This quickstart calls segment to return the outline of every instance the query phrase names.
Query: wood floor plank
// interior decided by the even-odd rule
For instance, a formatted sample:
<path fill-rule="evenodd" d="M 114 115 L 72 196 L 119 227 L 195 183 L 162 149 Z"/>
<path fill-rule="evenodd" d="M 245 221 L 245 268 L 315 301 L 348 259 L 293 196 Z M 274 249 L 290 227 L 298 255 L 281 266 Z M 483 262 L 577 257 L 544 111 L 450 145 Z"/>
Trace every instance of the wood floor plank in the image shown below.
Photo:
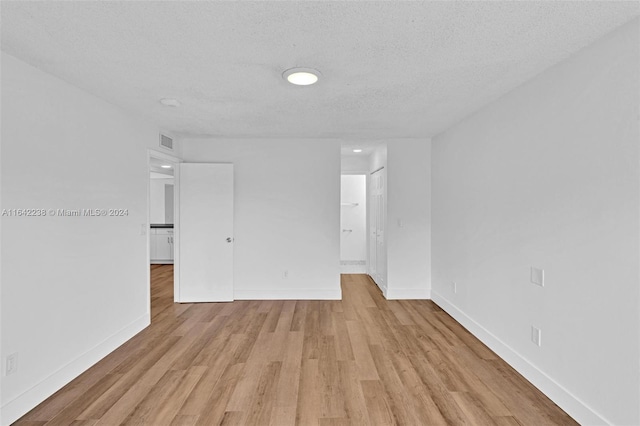
<path fill-rule="evenodd" d="M 198 366 L 194 366 L 189 368 L 171 392 L 165 393 L 165 398 L 155 400 L 153 415 L 148 416 L 148 420 L 147 424 L 158 425 L 166 425 L 170 424 L 179 411 L 185 401 L 192 391 L 196 384 L 200 381 L 208 367 Z"/>
<path fill-rule="evenodd" d="M 239 426 L 243 425 L 243 421 L 244 413 L 235 411 L 226 411 L 220 423 L 218 423 L 222 426 Z"/>
<path fill-rule="evenodd" d="M 65 426 L 70 424 L 77 420 L 80 415 L 93 401 L 96 395 L 100 395 L 113 386 L 117 381 L 121 379 L 122 374 L 107 374 L 100 379 L 93 387 L 89 389 L 83 394 L 79 396 L 71 403 L 59 412 L 55 417 L 50 420 L 47 424 L 51 426 Z"/>
<path fill-rule="evenodd" d="M 275 331 L 280 332 L 290 331 L 293 318 L 295 310 L 296 301 L 287 300 L 289 301 L 284 301 L 278 320 Z"/>
<path fill-rule="evenodd" d="M 493 419 L 496 425 L 497 426 L 523 426 L 523 424 L 518 422 L 513 416 L 504 416 L 502 417 L 494 417 Z"/>
<path fill-rule="evenodd" d="M 344 386 L 345 406 L 346 415 L 352 425 L 367 425 L 371 424 L 366 406 L 366 402 L 359 378 L 358 369 L 355 361 L 338 361 L 340 372 L 342 386 Z"/>
<path fill-rule="evenodd" d="M 379 378 L 370 350 L 369 345 L 361 324 L 357 321 L 347 321 L 347 327 L 351 342 L 355 360 L 358 367 L 359 375 L 360 380 L 378 380 Z"/>
<path fill-rule="evenodd" d="M 345 275 L 341 277 L 343 299 L 330 301 L 240 301 L 228 303 L 178 304 L 173 303 L 173 266 L 155 264 L 151 269 L 151 325 L 16 422 L 18 426 L 69 425 L 86 426 L 123 424 L 160 426 L 265 425 L 281 426 L 294 425 L 474 425 L 493 424 L 509 426 L 576 425 L 570 417 L 429 299 L 388 301 L 367 275 Z"/>
<path fill-rule="evenodd" d="M 319 372 L 318 367 L 318 359 L 303 359 L 302 363 L 300 381 L 297 404 L 296 423 L 303 425 L 316 425 L 319 423 L 320 411 L 320 399 L 317 392 L 318 386 L 317 380 Z"/>
<path fill-rule="evenodd" d="M 244 364 L 232 364 L 231 361 L 242 336 L 238 335 L 234 335 L 225 340 L 223 348 L 226 350 L 220 350 L 219 355 L 211 359 L 211 362 L 206 364 L 207 369 L 202 378 L 198 382 L 183 404 L 178 414 L 182 416 L 197 416 L 204 412 L 209 407 L 210 401 L 214 398 L 226 397 L 225 403 L 220 412 L 220 417 L 222 417 L 226 403 L 235 387 L 236 379 L 244 367 Z"/>
<path fill-rule="evenodd" d="M 319 425 L 322 426 L 350 426 L 352 423 L 346 418 L 320 418 L 319 421 Z"/>
<path fill-rule="evenodd" d="M 333 322 L 334 326 L 334 330 L 336 337 L 337 358 L 340 360 L 354 360 L 354 358 L 352 346 L 345 320 L 344 312 L 338 312 L 334 311 L 332 314 L 334 318 Z"/>
<path fill-rule="evenodd" d="M 195 326 L 193 333 L 188 334 L 178 339 L 151 368 L 148 369 L 126 392 L 100 419 L 99 424 L 111 425 L 114 424 L 121 424 L 135 408 L 140 401 L 147 397 L 150 392 L 154 392 L 157 384 L 179 358 L 199 336 L 203 330 L 204 326 Z"/>
<path fill-rule="evenodd" d="M 198 416 L 194 415 L 178 415 L 172 420 L 171 425 L 172 426 L 194 426 L 197 424 Z"/>
<path fill-rule="evenodd" d="M 206 402 L 200 411 L 200 415 L 198 419 L 197 425 L 202 426 L 206 426 L 220 424 L 225 415 L 226 407 L 244 368 L 244 364 L 234 364 L 228 366 L 220 378 L 215 384 Z"/>
<path fill-rule="evenodd" d="M 414 409 L 410 405 L 406 403 L 409 398 L 406 388 L 400 379 L 392 363 L 391 358 L 382 347 L 375 345 L 371 345 L 371 351 L 373 359 L 386 395 L 386 399 L 393 417 L 395 424 L 417 424 L 418 420 L 414 413 Z"/>
<path fill-rule="evenodd" d="M 473 396 L 466 392 L 452 392 L 452 397 L 465 414 L 466 417 L 472 425 L 486 426 L 493 425 L 494 421 L 487 411 L 482 406 Z"/>
<path fill-rule="evenodd" d="M 109 418 L 107 417 L 103 418 L 102 422 L 109 424 L 138 425 L 155 424 L 150 420 L 155 416 L 155 411 L 159 406 L 158 402 L 167 400 L 176 388 L 185 375 L 185 371 L 181 370 L 168 370 L 160 379 L 157 383 L 135 407 L 124 420 L 112 421 L 104 420 Z"/>
<path fill-rule="evenodd" d="M 296 406 L 294 405 L 292 406 L 274 406 L 272 412 L 271 417 L 269 422 L 269 426 L 292 426 L 296 424 Z"/>
<path fill-rule="evenodd" d="M 318 389 L 321 400 L 320 405 L 320 418 L 342 418 L 346 417 L 346 413 L 344 405 L 344 387 L 341 382 L 342 380 L 339 369 L 334 336 L 325 336 L 320 337 L 320 354 L 318 362 L 319 375 L 318 380 Z"/>
<path fill-rule="evenodd" d="M 259 425 L 267 425 L 270 421 L 272 412 L 275 402 L 274 396 L 282 366 L 281 361 L 274 361 L 266 364 L 262 369 L 252 401 L 247 406 L 243 407 L 244 412 L 246 415 L 243 419 L 242 424 Z"/>
<path fill-rule="evenodd" d="M 293 409 L 293 418 L 295 422 L 295 407 L 297 406 L 301 369 L 301 363 L 303 348 L 304 336 L 302 332 L 288 332 L 285 344 L 285 356 L 283 362 L 283 366 L 276 391 L 276 408 L 284 413 L 280 415 L 289 418 L 290 414 L 288 409 Z"/>
<path fill-rule="evenodd" d="M 130 368 L 117 371 L 122 376 L 118 381 L 104 392 L 96 396 L 89 406 L 78 416 L 78 420 L 97 419 L 102 419 L 106 412 L 129 391 L 140 378 L 161 358 L 166 354 L 166 352 L 178 342 L 180 338 L 176 336 L 168 336 L 165 340 L 160 342 L 143 357 L 134 359 L 136 362 L 132 364 Z"/>
<path fill-rule="evenodd" d="M 363 380 L 361 383 L 369 417 L 372 424 L 383 426 L 395 424 L 394 416 L 387 400 L 383 384 L 377 380 Z"/>
<path fill-rule="evenodd" d="M 96 423 L 97 425 L 97 420 L 76 420 L 68 424 L 71 426 L 94 426 Z"/>
<path fill-rule="evenodd" d="M 267 364 L 267 362 L 256 362 L 244 363 L 243 373 L 241 378 L 236 385 L 226 407 L 226 411 L 236 411 L 241 412 L 251 405 L 254 399 L 255 393 L 257 392 L 258 382 L 257 378 L 259 378 L 263 370 Z"/>

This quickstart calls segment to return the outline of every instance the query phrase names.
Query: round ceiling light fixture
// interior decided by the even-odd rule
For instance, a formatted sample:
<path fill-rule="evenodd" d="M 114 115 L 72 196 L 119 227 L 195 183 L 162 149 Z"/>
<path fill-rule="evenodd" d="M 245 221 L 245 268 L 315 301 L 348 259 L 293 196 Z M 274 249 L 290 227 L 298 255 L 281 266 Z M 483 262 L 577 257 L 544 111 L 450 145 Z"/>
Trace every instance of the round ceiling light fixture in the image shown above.
<path fill-rule="evenodd" d="M 314 84 L 319 80 L 320 72 L 314 69 L 308 68 L 295 67 L 287 70 L 282 74 L 284 79 L 288 81 L 289 83 L 300 86 L 306 86 Z"/>
<path fill-rule="evenodd" d="M 177 99 L 169 98 L 163 98 L 158 101 L 162 104 L 162 105 L 170 107 L 178 107 L 181 105 L 179 101 Z"/>
<path fill-rule="evenodd" d="M 362 149 L 353 149 L 353 152 L 356 153 L 361 153 L 362 151 Z"/>

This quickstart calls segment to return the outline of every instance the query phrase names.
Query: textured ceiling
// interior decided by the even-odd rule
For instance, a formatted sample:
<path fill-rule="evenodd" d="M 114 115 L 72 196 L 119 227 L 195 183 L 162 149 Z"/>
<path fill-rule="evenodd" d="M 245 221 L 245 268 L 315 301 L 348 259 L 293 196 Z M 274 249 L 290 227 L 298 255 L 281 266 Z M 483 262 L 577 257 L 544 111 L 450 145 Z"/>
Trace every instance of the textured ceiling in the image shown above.
<path fill-rule="evenodd" d="M 638 15 L 638 2 L 210 2 L 55 2 L 1 1 L 2 50 L 128 110 L 136 112 L 179 136 L 270 137 L 334 137 L 358 140 L 431 136 Z M 294 66 L 311 67 L 320 70 L 323 76 L 317 86 L 293 87 L 280 78 L 283 71 Z M 176 97 L 183 105 L 179 108 L 167 108 L 157 102 L 162 97 Z"/>

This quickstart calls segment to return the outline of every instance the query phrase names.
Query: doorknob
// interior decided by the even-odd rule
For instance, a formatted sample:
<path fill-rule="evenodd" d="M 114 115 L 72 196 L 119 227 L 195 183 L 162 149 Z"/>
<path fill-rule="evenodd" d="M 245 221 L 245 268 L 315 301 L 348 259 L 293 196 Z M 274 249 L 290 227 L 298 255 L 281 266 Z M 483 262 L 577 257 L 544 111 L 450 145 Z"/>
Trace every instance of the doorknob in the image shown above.
<path fill-rule="evenodd" d="M 226 238 L 226 241 L 229 243 L 233 242 L 232 241 L 232 239 L 233 238 L 230 237 Z"/>

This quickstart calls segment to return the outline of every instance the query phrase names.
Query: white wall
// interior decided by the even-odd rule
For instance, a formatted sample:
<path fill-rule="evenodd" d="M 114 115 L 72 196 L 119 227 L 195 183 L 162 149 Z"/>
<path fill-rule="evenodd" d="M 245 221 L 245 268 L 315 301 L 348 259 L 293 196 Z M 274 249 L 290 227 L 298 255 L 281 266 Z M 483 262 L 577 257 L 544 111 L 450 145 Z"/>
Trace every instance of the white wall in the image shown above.
<path fill-rule="evenodd" d="M 367 191 L 366 187 L 367 179 L 367 174 L 351 174 L 341 176 L 341 222 L 340 247 L 341 273 L 346 274 L 364 274 L 367 270 L 366 260 L 367 256 Z"/>
<path fill-rule="evenodd" d="M 234 294 L 236 299 L 340 299 L 340 142 L 336 140 L 260 140 L 186 139 L 181 142 L 184 161 L 233 163 L 235 171 L 234 254 Z M 284 271 L 288 271 L 288 277 L 284 278 Z"/>
<path fill-rule="evenodd" d="M 147 146 L 157 145 L 158 131 L 154 126 L 142 123 L 112 105 L 3 53 L 1 81 L 2 99 L 2 139 L 1 188 L 3 209 L 67 209 L 128 208 L 128 215 L 123 217 L 2 217 L 1 265 L 2 295 L 2 366 L 8 354 L 18 353 L 18 372 L 2 378 L 2 424 L 9 424 L 143 328 L 149 323 L 148 300 L 147 236 L 140 233 L 147 221 Z"/>
<path fill-rule="evenodd" d="M 369 169 L 369 156 L 365 155 L 353 155 L 342 155 L 341 160 L 341 170 L 343 174 L 362 173 L 368 173 Z"/>
<path fill-rule="evenodd" d="M 370 173 L 387 166 L 387 143 L 375 147 L 369 157 L 369 171 Z"/>
<path fill-rule="evenodd" d="M 426 299 L 430 297 L 431 283 L 431 214 L 431 141 L 427 139 L 400 139 L 387 142 L 387 289 L 386 298 L 391 299 Z"/>
<path fill-rule="evenodd" d="M 375 149 L 370 156 L 369 165 L 370 173 L 384 167 L 386 175 L 385 189 L 386 211 L 385 242 L 386 252 L 386 269 L 381 275 L 381 287 L 387 299 L 426 299 L 430 297 L 431 285 L 431 141 L 427 139 L 399 139 L 391 140 Z"/>
<path fill-rule="evenodd" d="M 433 139 L 433 299 L 541 389 L 582 424 L 640 424 L 639 331 L 639 138 L 639 36 L 637 19 L 546 72 Z M 545 288 L 530 284 L 530 266 L 545 269 Z M 532 324 L 542 329 L 542 347 L 535 346 L 529 338 Z M 451 288 L 454 280 L 457 284 L 457 294 Z"/>
<path fill-rule="evenodd" d="M 149 220 L 151 224 L 162 224 L 166 223 L 166 211 L 165 188 L 165 184 L 173 185 L 174 181 L 173 178 L 150 178 L 150 205 L 149 212 L 150 218 Z"/>

